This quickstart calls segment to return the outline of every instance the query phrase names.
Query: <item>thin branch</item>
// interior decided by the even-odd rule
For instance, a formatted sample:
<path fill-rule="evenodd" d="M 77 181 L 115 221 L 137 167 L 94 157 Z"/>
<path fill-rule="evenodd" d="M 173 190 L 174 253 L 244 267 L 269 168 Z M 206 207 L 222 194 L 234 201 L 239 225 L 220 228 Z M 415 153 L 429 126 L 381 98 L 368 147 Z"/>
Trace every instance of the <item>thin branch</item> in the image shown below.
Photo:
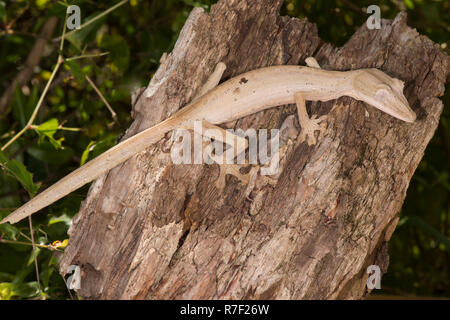
<path fill-rule="evenodd" d="M 47 83 L 31 116 L 25 127 L 20 130 L 15 136 L 4 145 L 1 149 L 3 151 L 21 136 L 29 129 L 30 129 L 38 113 L 46 95 L 53 80 L 61 65 L 65 61 L 62 55 L 62 51 L 64 46 L 64 40 L 66 32 L 67 13 L 65 19 L 63 26 L 63 34 L 60 45 L 60 51 L 58 57 L 57 62 Z"/>
<path fill-rule="evenodd" d="M 92 80 L 86 75 L 85 77 L 86 79 L 90 84 L 102 100 L 105 104 L 110 112 L 113 118 L 114 122 L 117 122 L 117 116 L 115 112 L 112 108 L 108 102 L 104 97 L 100 91 L 96 86 Z"/>
<path fill-rule="evenodd" d="M 71 131 L 75 132 L 86 131 L 86 129 L 82 128 L 78 128 L 68 127 L 60 126 L 59 128 L 60 130 Z"/>
<path fill-rule="evenodd" d="M 31 241 L 33 248 L 32 246 L 33 257 L 35 265 L 36 276 L 37 280 L 37 287 L 40 294 L 41 292 L 40 281 L 38 264 L 37 262 L 36 245 L 34 239 L 34 233 L 31 216 L 28 217 L 31 236 Z"/>
<path fill-rule="evenodd" d="M 33 246 L 39 248 L 48 249 L 52 251 L 56 251 L 63 252 L 63 250 L 53 247 L 49 245 L 34 244 L 30 242 L 18 241 L 9 240 L 5 239 L 0 239 L 0 243 L 12 244 L 16 245 L 20 245 Z"/>
<path fill-rule="evenodd" d="M 66 58 L 65 61 L 71 61 L 86 58 L 100 57 L 101 56 L 107 55 L 110 53 L 108 52 L 102 52 L 104 53 L 94 54 L 89 54 L 77 56 L 69 58 Z"/>
<path fill-rule="evenodd" d="M 46 245 L 34 244 L 26 242 L 20 241 L 16 241 L 4 239 L 0 239 L 0 243 L 14 244 L 21 245 L 33 246 L 43 248 L 47 248 L 47 246 Z"/>
<path fill-rule="evenodd" d="M 100 19 L 119 7 L 128 2 L 130 0 L 123 0 L 118 3 L 110 8 L 101 13 L 100 14 L 81 25 L 79 29 L 76 29 L 69 32 L 65 35 L 53 39 L 55 42 L 60 40 L 63 38 L 75 33 L 75 32 L 79 31 L 88 25 Z"/>
<path fill-rule="evenodd" d="M 58 61 L 51 75 L 37 104 L 27 124 L 11 139 L 3 146 L 2 146 L 1 150 L 3 151 L 14 142 L 21 136 L 29 129 L 30 129 L 36 117 L 45 97 L 50 85 L 54 78 L 60 66 L 63 61 L 61 54 L 58 58 Z"/>
<path fill-rule="evenodd" d="M 70 131 L 77 132 L 81 131 L 85 131 L 85 129 L 83 128 L 65 127 L 61 125 L 59 125 L 58 128 L 58 130 Z M 32 125 L 31 124 L 30 129 L 36 129 L 40 126 L 36 125 Z M 41 132 L 51 132 L 55 130 L 53 129 L 50 129 L 46 130 L 41 130 Z"/>
<path fill-rule="evenodd" d="M 21 10 L 15 18 L 10 21 L 6 27 L 8 29 L 10 29 L 17 20 L 29 9 L 30 5 L 28 4 L 27 3 L 26 7 Z"/>

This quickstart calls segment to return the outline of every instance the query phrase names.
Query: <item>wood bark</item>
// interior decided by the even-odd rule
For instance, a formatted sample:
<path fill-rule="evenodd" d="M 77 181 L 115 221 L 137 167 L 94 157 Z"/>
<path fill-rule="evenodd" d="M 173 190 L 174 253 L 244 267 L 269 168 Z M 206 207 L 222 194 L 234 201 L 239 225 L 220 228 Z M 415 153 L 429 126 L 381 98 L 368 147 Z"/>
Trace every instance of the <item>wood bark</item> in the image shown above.
<path fill-rule="evenodd" d="M 173 50 L 163 62 L 149 84 L 150 97 L 138 96 L 132 105 L 135 119 L 124 139 L 165 119 L 192 100 L 218 62 L 223 61 L 227 66 L 224 79 L 253 69 L 271 65 L 304 63 L 305 58 L 314 54 L 324 69 L 345 70 L 374 67 L 405 81 L 405 94 L 418 119 L 413 125 L 402 122 L 370 106 L 347 97 L 324 103 L 308 103 L 309 114 L 328 115 L 328 128 L 315 146 L 293 142 L 288 145 L 280 165 L 281 173 L 273 184 L 260 177 L 247 197 L 246 188 L 234 177 L 228 175 L 226 188 L 221 192 L 214 186 L 219 173 L 218 165 L 173 165 L 169 153 L 169 136 L 95 181 L 70 230 L 70 239 L 59 268 L 64 275 L 70 265 L 79 265 L 82 274 L 80 296 L 91 299 L 359 299 L 366 294 L 367 266 L 377 264 L 385 273 L 388 265 L 387 243 L 394 231 L 409 182 L 437 126 L 443 106 L 438 97 L 443 94 L 450 61 L 437 45 L 406 25 L 406 13 L 401 13 L 393 20 L 383 20 L 381 29 L 369 30 L 364 24 L 341 49 L 327 43 L 320 47 L 316 26 L 307 20 L 278 16 L 282 0 L 221 0 L 207 13 L 197 7 L 192 11 Z M 228 125 L 237 128 L 279 128 L 295 110 L 295 106 L 284 106 L 255 114 Z"/>

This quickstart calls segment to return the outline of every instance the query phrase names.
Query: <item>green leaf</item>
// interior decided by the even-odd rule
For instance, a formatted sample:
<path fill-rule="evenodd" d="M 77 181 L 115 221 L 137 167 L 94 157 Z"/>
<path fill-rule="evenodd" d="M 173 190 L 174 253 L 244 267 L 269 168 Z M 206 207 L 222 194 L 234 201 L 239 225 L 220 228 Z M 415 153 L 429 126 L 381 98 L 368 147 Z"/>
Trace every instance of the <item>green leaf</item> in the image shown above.
<path fill-rule="evenodd" d="M 103 35 L 100 45 L 101 48 L 105 49 L 105 51 L 109 51 L 109 58 L 113 64 L 120 72 L 124 73 L 128 68 L 130 57 L 130 52 L 128 44 L 120 35 L 115 34 L 113 35 Z"/>
<path fill-rule="evenodd" d="M 405 5 L 409 8 L 407 9 L 414 9 L 414 4 L 412 0 L 404 0 Z"/>
<path fill-rule="evenodd" d="M 25 98 L 18 87 L 16 87 L 13 97 L 12 106 L 13 114 L 15 119 L 19 122 L 21 127 L 25 126 L 27 122 L 27 120 L 31 114 L 32 113 L 27 112 L 26 107 Z"/>
<path fill-rule="evenodd" d="M 34 129 L 38 132 L 40 138 L 39 141 L 41 143 L 43 142 L 45 137 L 47 137 L 51 144 L 57 149 L 63 148 L 61 144 L 64 139 L 65 138 L 61 138 L 57 140 L 54 138 L 54 134 L 58 131 L 59 127 L 59 124 L 57 118 L 53 118 L 43 123 Z"/>
<path fill-rule="evenodd" d="M 16 241 L 20 233 L 20 230 L 16 227 L 10 224 L 1 224 L 0 227 L 0 233 L 2 236 L 5 235 L 7 235 L 3 238 L 5 238 Z"/>
<path fill-rule="evenodd" d="M 21 127 L 24 127 L 27 123 L 29 118 L 30 118 L 37 103 L 38 97 L 38 90 L 36 86 L 34 86 L 29 96 L 25 96 L 21 91 L 19 87 L 16 87 L 13 97 L 12 106 L 13 115 L 15 119 L 19 122 Z"/>
<path fill-rule="evenodd" d="M 0 1 L 0 20 L 3 20 L 1 21 L 6 22 L 6 6 L 4 2 L 2 1 Z"/>
<path fill-rule="evenodd" d="M 49 286 L 50 279 L 52 275 L 55 270 L 55 268 L 51 266 L 52 262 L 52 258 L 50 258 L 47 265 L 42 271 L 41 274 L 40 274 L 43 287 L 46 288 Z"/>
<path fill-rule="evenodd" d="M 0 283 L 0 299 L 3 300 L 9 300 L 16 294 L 14 290 L 13 289 L 14 284 L 13 283 L 3 282 L 5 283 Z"/>
<path fill-rule="evenodd" d="M 29 266 L 33 264 L 34 264 L 34 257 L 36 254 L 36 260 L 39 256 L 39 252 L 40 253 L 42 249 L 39 247 L 35 247 L 34 251 L 34 253 L 32 249 L 28 258 L 27 264 L 25 265 Z M 38 241 L 35 243 L 39 243 Z"/>
<path fill-rule="evenodd" d="M 49 226 L 53 224 L 60 223 L 62 222 L 66 224 L 66 226 L 70 226 L 72 219 L 72 218 L 68 216 L 68 215 L 64 213 L 64 214 L 58 217 L 56 217 L 52 216 L 49 221 L 48 224 Z"/>
<path fill-rule="evenodd" d="M 37 286 L 37 282 L 19 283 L 19 284 L 11 282 L 4 282 L 0 284 L 0 300 L 9 300 L 15 297 L 26 298 L 30 298 L 35 296 L 39 294 Z"/>
<path fill-rule="evenodd" d="M 80 166 L 84 165 L 84 163 L 88 160 L 90 152 L 95 146 L 95 142 L 93 141 L 91 141 L 85 149 L 82 154 L 80 165 Z"/>
<path fill-rule="evenodd" d="M 49 0 L 36 0 L 36 4 L 41 10 L 44 9 L 47 4 L 48 4 Z"/>
<path fill-rule="evenodd" d="M 92 159 L 96 157 L 112 147 L 116 144 L 117 137 L 118 136 L 114 134 L 110 134 L 105 137 L 97 142 L 91 141 L 84 151 L 83 152 L 81 161 L 80 166 L 82 165 L 90 159 Z"/>
<path fill-rule="evenodd" d="M 17 179 L 28 192 L 30 196 L 34 196 L 38 190 L 41 184 L 35 184 L 33 181 L 33 176 L 25 167 L 22 163 L 16 160 L 9 160 L 4 153 L 0 150 L 0 166 L 10 175 Z"/>
<path fill-rule="evenodd" d="M 81 29 L 76 31 L 76 32 L 66 35 L 66 39 L 70 42 L 81 52 L 81 50 L 85 43 L 89 41 L 90 36 L 94 35 L 98 30 L 104 23 L 105 21 L 105 17 L 103 17 L 92 23 L 87 25 Z M 86 22 L 90 20 L 99 14 L 97 13 L 87 17 Z"/>

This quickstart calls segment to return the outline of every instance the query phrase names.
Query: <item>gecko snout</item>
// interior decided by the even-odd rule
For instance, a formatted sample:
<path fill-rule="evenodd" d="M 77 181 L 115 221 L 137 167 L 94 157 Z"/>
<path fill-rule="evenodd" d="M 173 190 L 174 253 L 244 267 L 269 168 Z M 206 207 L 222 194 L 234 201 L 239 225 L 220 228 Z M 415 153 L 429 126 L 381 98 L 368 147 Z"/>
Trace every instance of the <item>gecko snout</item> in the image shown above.
<path fill-rule="evenodd" d="M 354 97 L 365 102 L 370 104 L 380 110 L 396 118 L 409 123 L 416 121 L 416 113 L 411 109 L 407 100 L 403 93 L 404 83 L 400 80 L 389 76 L 383 72 L 377 69 L 362 69 L 354 79 L 353 83 L 354 91 Z"/>

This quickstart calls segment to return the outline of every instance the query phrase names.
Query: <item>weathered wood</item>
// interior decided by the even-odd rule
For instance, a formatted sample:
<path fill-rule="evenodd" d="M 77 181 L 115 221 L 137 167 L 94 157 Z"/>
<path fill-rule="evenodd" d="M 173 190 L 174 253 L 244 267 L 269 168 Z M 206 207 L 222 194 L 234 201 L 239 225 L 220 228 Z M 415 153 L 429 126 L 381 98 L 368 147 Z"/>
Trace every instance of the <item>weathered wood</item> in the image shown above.
<path fill-rule="evenodd" d="M 70 230 L 70 241 L 61 263 L 62 274 L 72 265 L 79 265 L 82 271 L 80 295 L 86 298 L 111 299 L 242 299 L 361 298 L 366 293 L 367 266 L 378 263 L 384 272 L 387 267 L 386 245 L 398 221 L 397 217 L 410 180 L 437 125 L 443 106 L 438 98 L 443 92 L 450 61 L 433 43 L 406 25 L 406 15 L 402 13 L 393 21 L 383 20 L 381 30 L 368 30 L 364 25 L 342 49 L 325 43 L 316 55 L 322 68 L 340 70 L 375 67 L 406 81 L 405 93 L 419 119 L 413 124 L 404 123 L 360 102 L 347 98 L 325 103 L 311 103 L 310 108 L 320 115 L 328 113 L 328 128 L 316 146 L 294 143 L 288 144 L 281 165 L 282 171 L 275 184 L 259 177 L 247 198 L 246 189 L 235 177 L 228 177 L 225 191 L 219 191 L 214 187 L 219 171 L 217 165 L 173 165 L 170 160 L 168 137 L 110 172 L 93 184 Z M 152 97 L 140 95 L 133 107 L 135 119 L 125 138 L 161 121 L 191 100 L 219 61 L 227 64 L 226 78 L 263 66 L 283 64 L 297 64 L 315 52 L 319 44 L 316 27 L 308 21 L 278 16 L 282 1 L 222 0 L 208 14 L 195 8 L 186 23 L 173 51 L 162 63 L 149 85 Z M 293 105 L 261 112 L 230 124 L 238 128 L 279 128 L 295 110 Z"/>

